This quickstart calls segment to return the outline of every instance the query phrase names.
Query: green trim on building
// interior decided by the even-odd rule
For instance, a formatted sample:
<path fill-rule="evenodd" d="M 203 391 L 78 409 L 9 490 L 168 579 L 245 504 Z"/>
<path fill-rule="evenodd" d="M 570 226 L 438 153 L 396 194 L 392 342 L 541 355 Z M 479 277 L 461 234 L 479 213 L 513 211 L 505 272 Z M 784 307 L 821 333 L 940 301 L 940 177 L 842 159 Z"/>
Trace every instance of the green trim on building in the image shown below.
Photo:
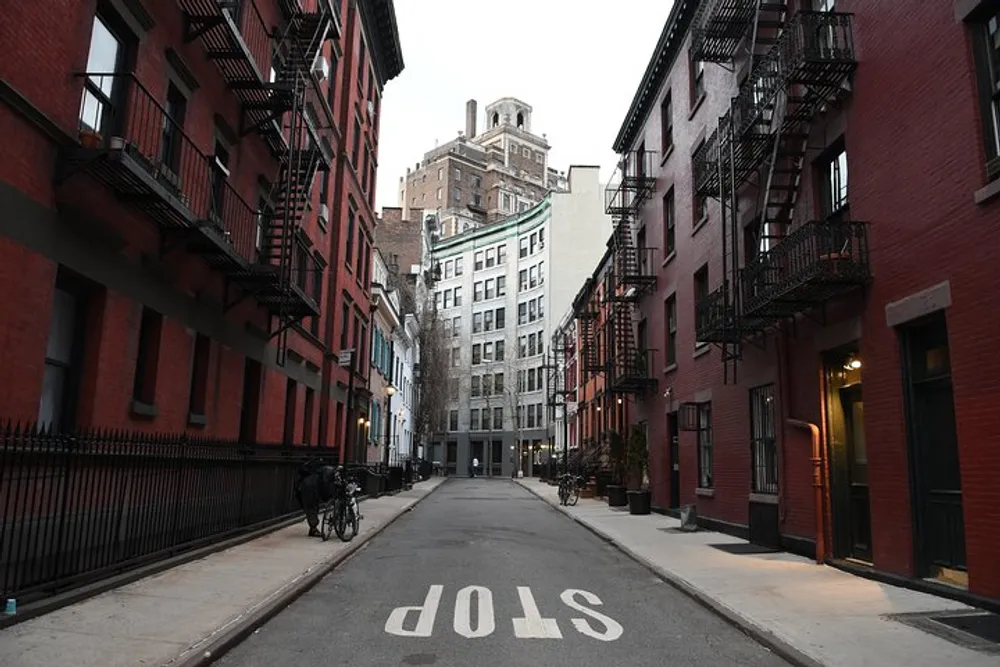
<path fill-rule="evenodd" d="M 468 251 L 492 245 L 504 240 L 532 231 L 549 220 L 551 216 L 551 198 L 547 197 L 532 208 L 505 221 L 459 234 L 434 244 L 432 251 L 436 260 L 445 259 L 463 254 Z"/>

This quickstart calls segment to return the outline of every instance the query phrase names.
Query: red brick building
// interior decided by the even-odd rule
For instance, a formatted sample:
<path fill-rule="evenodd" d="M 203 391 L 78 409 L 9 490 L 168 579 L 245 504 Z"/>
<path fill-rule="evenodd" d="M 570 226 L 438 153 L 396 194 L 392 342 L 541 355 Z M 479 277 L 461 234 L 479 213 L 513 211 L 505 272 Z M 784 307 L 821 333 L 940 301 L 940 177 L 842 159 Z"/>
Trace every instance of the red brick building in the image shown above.
<path fill-rule="evenodd" d="M 801 0 L 763 10 L 750 0 L 677 1 L 614 145 L 626 168 L 609 207 L 632 246 L 654 250 L 655 287 L 629 318 L 636 349 L 649 351 L 656 388 L 640 392 L 634 418 L 649 425 L 654 505 L 665 508 L 694 503 L 703 524 L 879 576 L 896 576 L 943 590 L 967 589 L 971 594 L 1000 599 L 1000 491 L 1000 413 L 996 409 L 1000 360 L 987 352 L 1000 322 L 992 301 L 997 241 L 989 225 L 1000 218 L 1000 101 L 1000 55 L 995 4 L 984 2 L 873 3 L 856 0 Z"/>
<path fill-rule="evenodd" d="M 0 416 L 39 421 L 56 430 L 92 426 L 195 433 L 222 438 L 328 444 L 339 442 L 329 404 L 344 404 L 346 380 L 328 366 L 345 340 L 365 339 L 369 283 L 345 272 L 345 262 L 364 271 L 370 255 L 380 92 L 403 67 L 391 0 L 244 0 L 231 6 L 211 0 L 62 0 L 42 11 L 30 1 L 11 4 L 0 31 L 5 50 L 0 67 L 0 208 L 6 212 L 0 234 L 0 271 L 5 287 L 0 306 L 0 336 L 6 355 L 0 367 Z M 345 302 L 359 318 L 341 316 Z"/>

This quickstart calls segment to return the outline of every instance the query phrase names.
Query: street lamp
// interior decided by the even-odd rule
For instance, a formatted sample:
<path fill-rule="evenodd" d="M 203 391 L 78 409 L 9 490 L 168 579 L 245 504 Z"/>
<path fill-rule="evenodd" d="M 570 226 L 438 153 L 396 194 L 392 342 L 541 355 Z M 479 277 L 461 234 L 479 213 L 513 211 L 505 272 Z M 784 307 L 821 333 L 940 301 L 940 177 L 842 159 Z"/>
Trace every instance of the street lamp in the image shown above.
<path fill-rule="evenodd" d="M 386 387 L 385 391 L 387 396 L 386 403 L 386 438 L 384 460 L 385 467 L 388 468 L 389 464 L 389 449 L 392 436 L 392 422 L 394 419 L 391 407 L 391 400 L 396 391 L 394 386 L 391 384 Z"/>

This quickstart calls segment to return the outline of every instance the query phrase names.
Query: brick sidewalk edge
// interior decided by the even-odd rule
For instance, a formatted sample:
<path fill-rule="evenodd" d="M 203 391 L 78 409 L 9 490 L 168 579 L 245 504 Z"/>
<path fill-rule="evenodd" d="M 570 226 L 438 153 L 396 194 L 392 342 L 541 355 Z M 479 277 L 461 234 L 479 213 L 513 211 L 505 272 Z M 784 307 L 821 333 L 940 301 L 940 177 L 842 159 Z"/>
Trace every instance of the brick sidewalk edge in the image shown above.
<path fill-rule="evenodd" d="M 207 667 L 218 660 L 321 581 L 328 574 L 368 545 L 370 541 L 380 534 L 401 517 L 406 514 L 448 482 L 448 478 L 370 532 L 353 539 L 345 550 L 322 562 L 293 582 L 275 593 L 263 603 L 238 618 L 232 626 L 190 647 L 166 664 L 172 667 Z"/>
<path fill-rule="evenodd" d="M 721 617 L 780 657 L 798 667 L 825 667 L 824 665 L 748 617 L 707 594 L 676 574 L 665 569 L 639 554 L 598 528 L 568 512 L 554 501 L 547 498 L 526 484 L 518 481 L 519 485 L 543 501 L 555 510 L 579 524 L 653 573 L 659 578 Z"/>

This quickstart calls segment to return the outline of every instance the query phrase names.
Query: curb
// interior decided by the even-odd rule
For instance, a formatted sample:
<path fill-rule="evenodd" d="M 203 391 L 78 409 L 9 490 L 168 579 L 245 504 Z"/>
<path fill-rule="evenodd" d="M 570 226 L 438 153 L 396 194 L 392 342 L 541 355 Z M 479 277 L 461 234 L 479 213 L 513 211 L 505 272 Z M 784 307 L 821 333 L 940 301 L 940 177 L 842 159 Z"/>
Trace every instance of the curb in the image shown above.
<path fill-rule="evenodd" d="M 166 664 L 172 667 L 208 667 L 241 643 L 256 630 L 277 615 L 320 582 L 325 576 L 366 547 L 370 541 L 380 534 L 401 517 L 414 509 L 417 505 L 450 481 L 446 479 L 404 508 L 381 525 L 365 535 L 360 535 L 351 541 L 346 549 L 330 559 L 319 564 L 283 589 L 278 591 L 258 607 L 248 612 L 231 627 L 216 636 L 189 647 L 182 653 Z"/>
<path fill-rule="evenodd" d="M 788 642 L 744 615 L 706 594 L 687 581 L 675 574 L 661 567 L 622 544 L 600 529 L 573 515 L 558 505 L 526 485 L 519 482 L 520 486 L 539 498 L 553 509 L 580 525 L 642 566 L 664 581 L 711 611 L 715 613 L 786 661 L 797 667 L 826 667 L 822 663 L 809 656 Z"/>

